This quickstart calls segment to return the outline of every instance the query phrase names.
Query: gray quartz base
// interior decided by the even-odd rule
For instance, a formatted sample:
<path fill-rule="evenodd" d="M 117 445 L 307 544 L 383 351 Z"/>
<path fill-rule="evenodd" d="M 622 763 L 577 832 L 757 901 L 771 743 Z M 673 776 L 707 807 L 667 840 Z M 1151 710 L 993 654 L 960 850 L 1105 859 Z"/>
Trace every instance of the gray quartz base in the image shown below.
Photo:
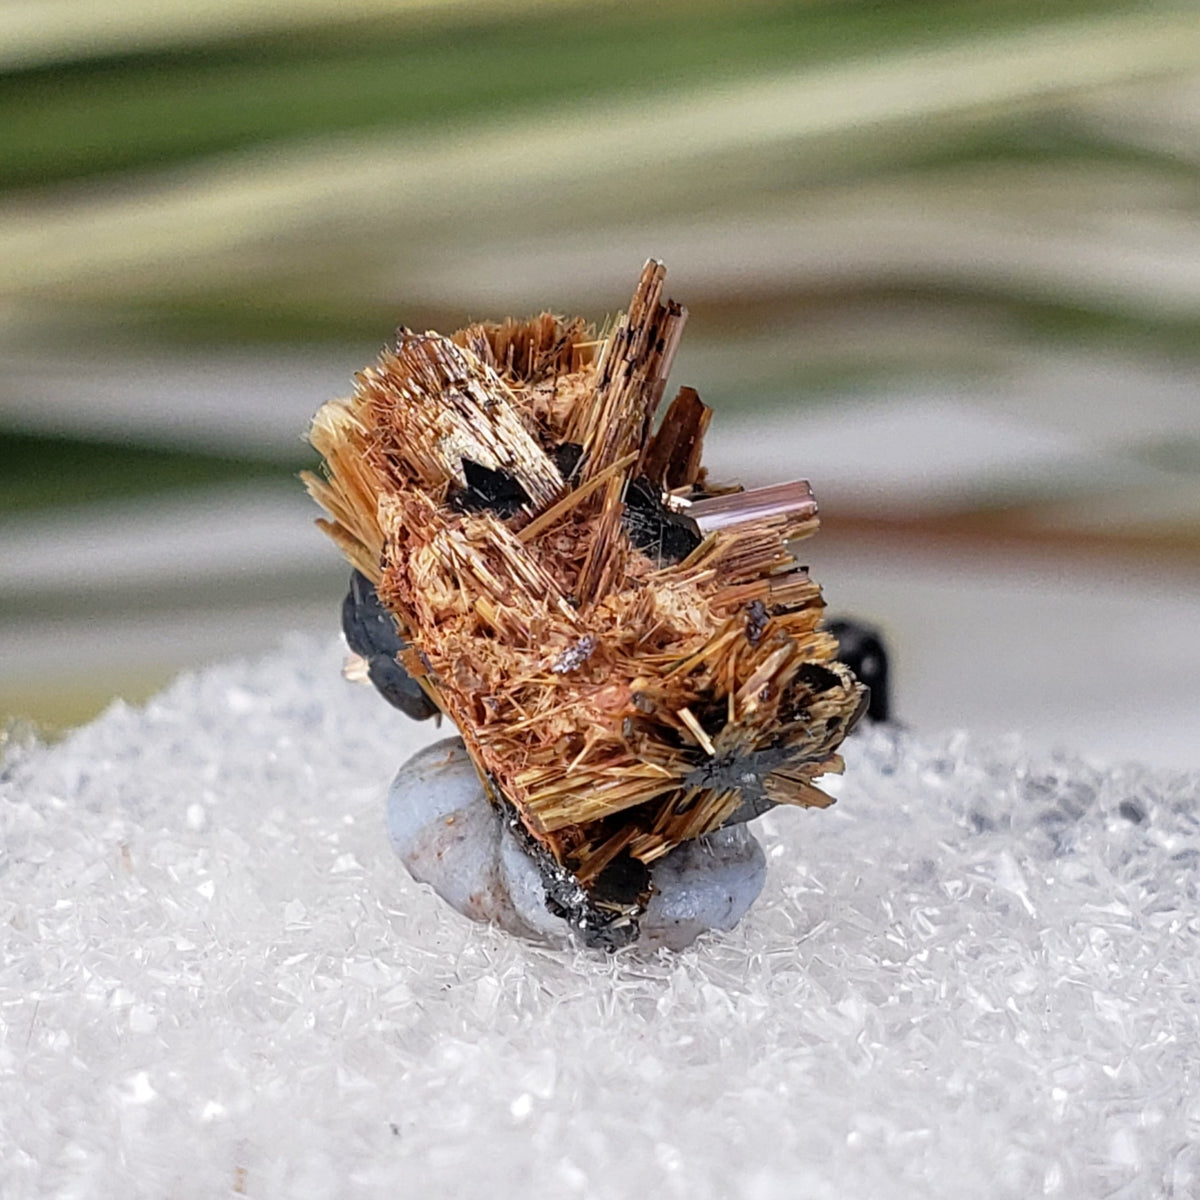
<path fill-rule="evenodd" d="M 518 935 L 564 944 L 572 940 L 568 923 L 546 910 L 545 893 L 537 868 L 504 824 L 498 811 L 491 805 L 460 737 L 451 737 L 423 749 L 402 766 L 390 787 L 387 804 L 388 831 L 394 848 L 414 879 L 429 885 L 456 910 L 475 920 L 490 921 Z M 706 931 L 732 929 L 756 900 L 765 882 L 765 856 L 746 825 L 736 825 L 677 848 L 652 866 L 654 893 L 641 922 L 640 944 L 681 950 Z"/>

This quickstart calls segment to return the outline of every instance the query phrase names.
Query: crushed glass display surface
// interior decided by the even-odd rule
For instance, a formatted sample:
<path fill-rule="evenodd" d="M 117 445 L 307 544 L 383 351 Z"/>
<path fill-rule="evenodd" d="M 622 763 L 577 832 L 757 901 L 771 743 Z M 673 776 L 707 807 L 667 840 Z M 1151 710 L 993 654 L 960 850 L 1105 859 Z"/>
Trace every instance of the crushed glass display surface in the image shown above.
<path fill-rule="evenodd" d="M 830 811 L 773 811 L 757 825 L 771 864 L 765 894 L 739 927 L 679 953 L 551 951 L 466 920 L 411 880 L 392 856 L 384 830 L 384 791 L 401 760 L 445 731 L 414 725 L 338 675 L 341 645 L 295 641 L 268 659 L 187 675 L 141 711 L 118 706 L 58 746 L 6 749 L 0 787 L 0 1195 L 381 1196 L 993 1197 L 1193 1195 L 1200 1186 L 1200 906 L 1200 779 L 1133 766 L 1102 771 L 1075 760 L 1028 762 L 1017 745 L 929 744 L 890 730 L 866 729 L 846 746 L 851 768 Z"/>

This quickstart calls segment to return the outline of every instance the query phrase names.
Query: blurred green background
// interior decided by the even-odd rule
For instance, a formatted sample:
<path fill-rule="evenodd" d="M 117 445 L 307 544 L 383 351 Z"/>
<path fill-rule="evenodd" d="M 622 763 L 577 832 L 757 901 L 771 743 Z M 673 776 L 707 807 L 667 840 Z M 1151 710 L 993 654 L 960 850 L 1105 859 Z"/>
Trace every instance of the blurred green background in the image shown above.
<path fill-rule="evenodd" d="M 877 621 L 896 647 L 899 714 L 922 728 L 1018 729 L 1034 743 L 1195 765 L 1200 697 L 1200 25 L 1196 4 L 932 0 L 620 4 L 441 0 L 165 1 L 7 0 L 0 14 L 0 713 L 52 731 L 88 718 L 117 696 L 140 701 L 181 669 L 270 647 L 291 629 L 334 632 L 345 569 L 316 532 L 293 475 L 310 460 L 300 437 L 312 412 L 376 354 L 398 324 L 448 331 L 468 319 L 556 310 L 602 321 L 623 306 L 646 256 L 667 261 L 671 293 L 692 312 L 675 374 L 716 407 L 709 458 L 715 473 L 753 483 L 807 476 L 822 501 L 825 525 L 810 554 L 833 610 Z"/>

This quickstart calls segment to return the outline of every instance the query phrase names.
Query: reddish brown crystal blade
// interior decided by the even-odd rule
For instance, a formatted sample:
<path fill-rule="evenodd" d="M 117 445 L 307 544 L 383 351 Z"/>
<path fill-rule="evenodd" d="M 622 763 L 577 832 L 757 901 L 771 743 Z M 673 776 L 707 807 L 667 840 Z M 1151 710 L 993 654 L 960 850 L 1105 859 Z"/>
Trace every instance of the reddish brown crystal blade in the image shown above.
<path fill-rule="evenodd" d="M 579 407 L 569 427 L 567 438 L 585 449 L 578 479 L 585 483 L 620 458 L 644 446 L 686 321 L 686 309 L 672 300 L 662 298 L 665 268 L 653 259 L 645 264 L 628 313 L 622 317 L 605 344 L 599 365 L 593 403 Z"/>
<path fill-rule="evenodd" d="M 700 400 L 698 393 L 690 387 L 682 387 L 668 409 L 660 427 L 650 443 L 643 460 L 643 473 L 655 484 L 665 491 L 692 485 L 699 476 L 704 437 L 713 411 Z"/>

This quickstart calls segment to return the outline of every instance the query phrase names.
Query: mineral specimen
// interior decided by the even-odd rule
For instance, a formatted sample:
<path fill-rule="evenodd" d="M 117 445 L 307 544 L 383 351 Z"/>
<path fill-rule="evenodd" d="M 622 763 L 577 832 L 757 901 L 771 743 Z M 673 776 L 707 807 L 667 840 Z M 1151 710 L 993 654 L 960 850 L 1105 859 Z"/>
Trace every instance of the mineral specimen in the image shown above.
<path fill-rule="evenodd" d="M 837 746 L 866 707 L 866 690 L 837 658 L 837 642 L 819 625 L 824 601 L 790 546 L 817 530 L 817 507 L 807 482 L 747 491 L 710 484 L 699 459 L 711 412 L 690 388 L 681 388 L 655 432 L 654 421 L 687 312 L 663 296 L 664 268 L 653 260 L 645 266 L 628 312 L 601 338 L 579 318 L 473 325 L 450 336 L 401 330 L 395 348 L 358 376 L 354 396 L 322 407 L 309 436 L 325 460 L 324 476 L 305 480 L 330 517 L 322 525 L 372 587 L 407 645 L 397 659 L 428 700 L 455 723 L 484 786 L 545 883 L 547 906 L 596 944 L 632 941 L 654 892 L 650 866 L 679 846 L 779 804 L 824 807 L 832 801 L 813 784 L 821 774 L 842 769 Z M 400 697 L 407 712 L 427 708 L 415 694 Z"/>

